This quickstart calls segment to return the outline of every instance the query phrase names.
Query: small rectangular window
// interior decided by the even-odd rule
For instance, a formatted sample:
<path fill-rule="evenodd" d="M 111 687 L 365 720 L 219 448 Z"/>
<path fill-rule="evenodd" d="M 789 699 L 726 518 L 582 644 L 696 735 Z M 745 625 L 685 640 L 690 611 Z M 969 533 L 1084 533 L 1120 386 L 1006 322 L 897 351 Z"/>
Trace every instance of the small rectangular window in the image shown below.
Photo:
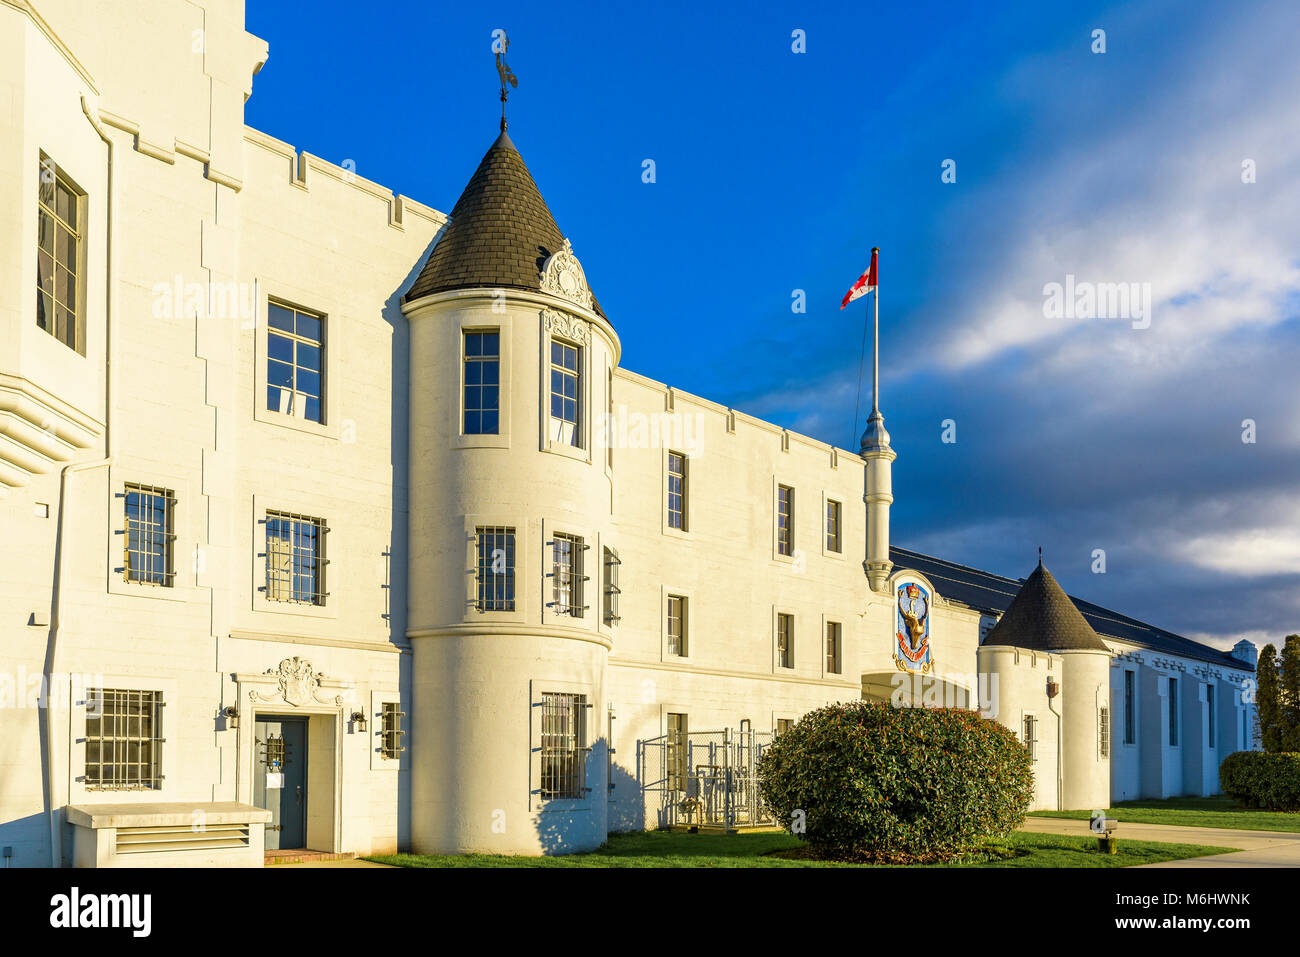
<path fill-rule="evenodd" d="M 840 674 L 842 670 L 841 657 L 841 625 L 837 622 L 827 622 L 826 631 L 826 669 L 829 674 Z"/>
<path fill-rule="evenodd" d="M 836 553 L 842 552 L 841 533 L 841 503 L 833 500 L 827 500 L 826 527 L 826 547 L 828 551 Z"/>
<path fill-rule="evenodd" d="M 1130 745 L 1135 743 L 1136 737 L 1136 705 L 1135 672 L 1131 670 L 1124 670 L 1124 743 Z"/>
<path fill-rule="evenodd" d="M 688 642 L 686 611 L 687 607 L 687 598 L 680 596 L 669 595 L 667 602 L 667 633 L 668 655 L 684 657 L 688 655 Z"/>
<path fill-rule="evenodd" d="M 671 790 L 685 791 L 688 767 L 687 747 L 688 735 L 688 716 L 683 713 L 667 713 L 667 738 L 666 742 L 667 754 L 668 785 Z"/>
<path fill-rule="evenodd" d="M 323 316 L 273 301 L 268 301 L 267 363 L 267 408 L 272 411 L 319 423 L 324 423 L 324 367 Z"/>
<path fill-rule="evenodd" d="M 583 574 L 583 555 L 585 547 L 580 537 L 562 534 L 556 534 L 552 543 L 553 553 L 553 607 L 556 613 L 569 615 L 576 618 L 584 617 L 585 607 L 583 600 L 585 578 Z"/>
<path fill-rule="evenodd" d="M 794 723 L 793 719 L 779 718 L 776 721 L 775 735 L 779 736 L 792 729 Z"/>
<path fill-rule="evenodd" d="M 556 340 L 551 341 L 550 380 L 550 424 L 549 437 L 552 442 L 575 447 L 582 447 L 580 409 L 582 398 L 581 368 L 582 348 Z"/>
<path fill-rule="evenodd" d="M 1108 707 L 1102 706 L 1099 710 L 1099 721 L 1098 725 L 1099 741 L 1099 752 L 1101 757 L 1108 757 L 1110 753 L 1110 741 L 1111 737 L 1110 726 L 1110 715 Z"/>
<path fill-rule="evenodd" d="M 82 285 L 79 277 L 83 226 L 80 208 L 83 196 L 43 152 L 39 164 L 37 284 L 37 325 L 74 350 L 85 353 L 78 331 Z"/>
<path fill-rule="evenodd" d="M 541 794 L 544 799 L 580 799 L 586 797 L 585 766 L 588 749 L 586 745 L 587 705 L 586 695 L 565 693 L 544 693 L 542 697 L 541 736 Z"/>
<path fill-rule="evenodd" d="M 176 500 L 171 490 L 128 483 L 125 487 L 125 522 L 124 527 L 125 549 L 124 579 L 129 582 L 168 587 L 174 585 L 174 505 Z"/>
<path fill-rule="evenodd" d="M 687 468 L 685 455 L 675 452 L 668 452 L 667 516 L 669 528 L 686 531 Z"/>
<path fill-rule="evenodd" d="M 1036 762 L 1037 760 L 1037 721 L 1035 715 L 1024 715 L 1023 719 L 1022 734 L 1022 742 L 1029 751 L 1030 760 Z"/>
<path fill-rule="evenodd" d="M 116 689 L 88 689 L 85 708 L 85 785 L 93 789 L 118 790 L 160 789 L 162 785 L 161 763 L 163 738 L 161 732 L 162 692 Z"/>
<path fill-rule="evenodd" d="M 382 706 L 381 719 L 381 755 L 383 759 L 392 760 L 397 760 L 405 749 L 402 743 L 402 738 L 405 733 L 401 726 L 404 715 L 397 702 L 384 702 Z"/>
<path fill-rule="evenodd" d="M 277 511 L 267 511 L 265 521 L 266 596 L 268 600 L 322 606 L 326 604 L 325 577 L 325 539 L 328 529 L 323 519 Z"/>
<path fill-rule="evenodd" d="M 604 594 L 604 618 L 606 625 L 612 626 L 620 620 L 619 611 L 619 598 L 621 591 L 618 584 L 621 562 L 617 554 L 613 549 L 606 547 L 603 552 L 604 558 L 605 579 Z"/>
<path fill-rule="evenodd" d="M 793 616 L 789 614 L 777 614 L 777 654 L 779 666 L 793 669 Z"/>
<path fill-rule="evenodd" d="M 477 589 L 476 607 L 479 612 L 515 610 L 515 568 L 516 562 L 515 547 L 516 533 L 513 527 L 496 526 L 476 527 L 476 567 Z"/>
<path fill-rule="evenodd" d="M 778 487 L 777 504 L 777 546 L 778 554 L 784 556 L 791 556 L 793 552 L 793 530 L 794 490 L 790 487 L 782 485 Z"/>
<path fill-rule="evenodd" d="M 500 336 L 498 330 L 487 331 L 466 331 L 463 336 L 464 362 L 463 434 L 499 434 L 500 394 Z"/>

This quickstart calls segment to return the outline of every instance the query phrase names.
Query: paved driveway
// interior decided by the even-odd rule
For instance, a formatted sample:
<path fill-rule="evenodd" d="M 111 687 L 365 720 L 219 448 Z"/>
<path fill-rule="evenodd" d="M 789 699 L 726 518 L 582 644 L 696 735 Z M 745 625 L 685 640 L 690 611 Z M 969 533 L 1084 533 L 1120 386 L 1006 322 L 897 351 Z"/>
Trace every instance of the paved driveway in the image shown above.
<path fill-rule="evenodd" d="M 1300 867 L 1300 833 L 1131 823 L 1121 822 L 1116 835 L 1122 840 L 1131 839 L 1242 848 L 1233 853 L 1171 861 L 1139 866 L 1168 868 L 1296 867 Z M 1020 830 L 1085 837 L 1092 837 L 1088 821 L 1030 817 Z"/>

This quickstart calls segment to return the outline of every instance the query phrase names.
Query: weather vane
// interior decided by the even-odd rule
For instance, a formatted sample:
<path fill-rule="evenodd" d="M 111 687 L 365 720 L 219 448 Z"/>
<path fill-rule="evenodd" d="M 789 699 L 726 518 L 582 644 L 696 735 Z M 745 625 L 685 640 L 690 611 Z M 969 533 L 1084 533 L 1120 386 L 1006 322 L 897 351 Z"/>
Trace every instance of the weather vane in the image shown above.
<path fill-rule="evenodd" d="M 517 79 L 505 61 L 505 56 L 509 46 L 509 39 L 504 30 L 496 30 L 493 47 L 495 53 L 496 65 L 500 80 L 500 97 L 502 106 L 501 131 L 505 132 L 507 127 L 506 114 L 506 102 L 511 88 L 517 88 Z"/>

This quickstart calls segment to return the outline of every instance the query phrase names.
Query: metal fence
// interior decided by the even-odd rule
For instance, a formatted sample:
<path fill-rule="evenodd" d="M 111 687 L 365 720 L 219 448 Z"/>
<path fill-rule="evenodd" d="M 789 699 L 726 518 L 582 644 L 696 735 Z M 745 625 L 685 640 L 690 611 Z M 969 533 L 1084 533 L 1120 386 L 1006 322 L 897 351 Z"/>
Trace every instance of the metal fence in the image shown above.
<path fill-rule="evenodd" d="M 739 729 L 672 733 L 639 742 L 638 777 L 645 795 L 648 816 L 661 827 L 692 826 L 734 829 L 774 825 L 774 819 L 759 797 L 757 766 L 764 749 L 771 744 L 774 734 L 744 725 Z"/>

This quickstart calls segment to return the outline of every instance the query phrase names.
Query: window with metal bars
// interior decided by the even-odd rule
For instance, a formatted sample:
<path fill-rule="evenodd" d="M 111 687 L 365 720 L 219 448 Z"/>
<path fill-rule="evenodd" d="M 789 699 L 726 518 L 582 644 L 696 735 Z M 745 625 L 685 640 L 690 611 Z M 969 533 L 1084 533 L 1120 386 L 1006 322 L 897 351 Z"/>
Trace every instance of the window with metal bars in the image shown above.
<path fill-rule="evenodd" d="M 683 713 L 667 713 L 666 755 L 668 780 L 667 784 L 670 789 L 681 791 L 686 787 L 688 764 L 687 750 L 688 732 L 688 716 Z"/>
<path fill-rule="evenodd" d="M 268 600 L 320 606 L 325 605 L 328 594 L 325 590 L 325 540 L 328 529 L 323 519 L 269 510 L 265 517 L 266 569 L 265 593 Z"/>
<path fill-rule="evenodd" d="M 841 653 L 841 624 L 837 622 L 827 622 L 826 633 L 826 668 L 828 674 L 840 674 L 842 670 Z"/>
<path fill-rule="evenodd" d="M 476 608 L 479 612 L 498 611 L 515 611 L 516 532 L 514 527 L 498 526 L 481 526 L 476 528 L 477 553 L 476 566 L 477 590 Z"/>
<path fill-rule="evenodd" d="M 268 303 L 267 370 L 267 409 L 318 423 L 324 422 L 323 316 L 273 301 Z"/>
<path fill-rule="evenodd" d="M 793 614 L 777 614 L 777 654 L 779 666 L 793 669 Z"/>
<path fill-rule="evenodd" d="M 385 759 L 397 760 L 404 749 L 402 739 L 405 733 L 401 726 L 404 713 L 397 702 L 383 702 L 381 713 L 381 757 Z"/>
<path fill-rule="evenodd" d="M 621 591 L 618 584 L 621 562 L 617 554 L 613 549 L 605 547 L 603 552 L 605 573 L 604 596 L 604 620 L 607 625 L 613 625 L 620 620 L 619 611 L 619 598 Z"/>
<path fill-rule="evenodd" d="M 88 689 L 85 716 L 85 783 L 87 788 L 110 790 L 160 789 L 162 785 L 161 763 L 163 738 L 161 734 L 162 692 L 156 691 L 113 689 Z"/>
<path fill-rule="evenodd" d="M 1029 751 L 1030 760 L 1036 762 L 1037 760 L 1037 720 L 1035 715 L 1023 715 L 1022 726 L 1022 742 Z"/>
<path fill-rule="evenodd" d="M 554 339 L 551 343 L 550 383 L 550 441 L 579 448 L 582 444 L 580 415 L 581 393 L 581 348 Z"/>
<path fill-rule="evenodd" d="M 668 452 L 667 490 L 667 510 L 668 528 L 686 531 L 687 464 L 685 455 L 675 452 Z"/>
<path fill-rule="evenodd" d="M 37 283 L 37 325 L 74 350 L 84 352 L 78 333 L 79 297 L 79 256 L 82 237 L 80 208 L 82 195 L 45 154 L 41 152 L 39 160 Z"/>
<path fill-rule="evenodd" d="M 168 587 L 174 585 L 174 507 L 176 500 L 171 490 L 149 486 L 127 483 L 124 490 L 124 579 L 129 582 Z"/>
<path fill-rule="evenodd" d="M 780 485 L 778 489 L 777 500 L 777 549 L 779 555 L 788 556 L 793 555 L 793 529 L 792 531 L 794 491 L 791 487 Z"/>
<path fill-rule="evenodd" d="M 583 558 L 585 546 L 581 537 L 561 534 L 556 534 L 552 543 L 553 555 L 553 607 L 557 614 L 566 614 L 578 618 L 584 617 L 585 609 L 583 602 L 584 593 Z"/>
<path fill-rule="evenodd" d="M 1099 708 L 1098 730 L 1099 736 L 1099 753 L 1102 758 L 1109 757 L 1110 753 L 1111 731 L 1110 713 L 1108 707 L 1103 706 Z"/>
<path fill-rule="evenodd" d="M 484 331 L 465 331 L 464 336 L 464 387 L 463 432 L 467 434 L 497 434 L 499 430 L 500 396 L 500 336 L 498 330 Z"/>
<path fill-rule="evenodd" d="M 585 766 L 588 749 L 586 742 L 587 700 L 586 695 L 569 693 L 542 693 L 540 790 L 543 799 L 581 799 L 586 797 Z"/>
<path fill-rule="evenodd" d="M 841 530 L 841 519 L 842 507 L 839 501 L 828 500 L 826 512 L 826 547 L 828 551 L 838 553 L 842 551 Z"/>
<path fill-rule="evenodd" d="M 687 599 L 683 596 L 669 595 L 667 601 L 667 634 L 668 654 L 672 656 L 679 656 L 684 657 L 688 655 L 687 610 Z"/>

